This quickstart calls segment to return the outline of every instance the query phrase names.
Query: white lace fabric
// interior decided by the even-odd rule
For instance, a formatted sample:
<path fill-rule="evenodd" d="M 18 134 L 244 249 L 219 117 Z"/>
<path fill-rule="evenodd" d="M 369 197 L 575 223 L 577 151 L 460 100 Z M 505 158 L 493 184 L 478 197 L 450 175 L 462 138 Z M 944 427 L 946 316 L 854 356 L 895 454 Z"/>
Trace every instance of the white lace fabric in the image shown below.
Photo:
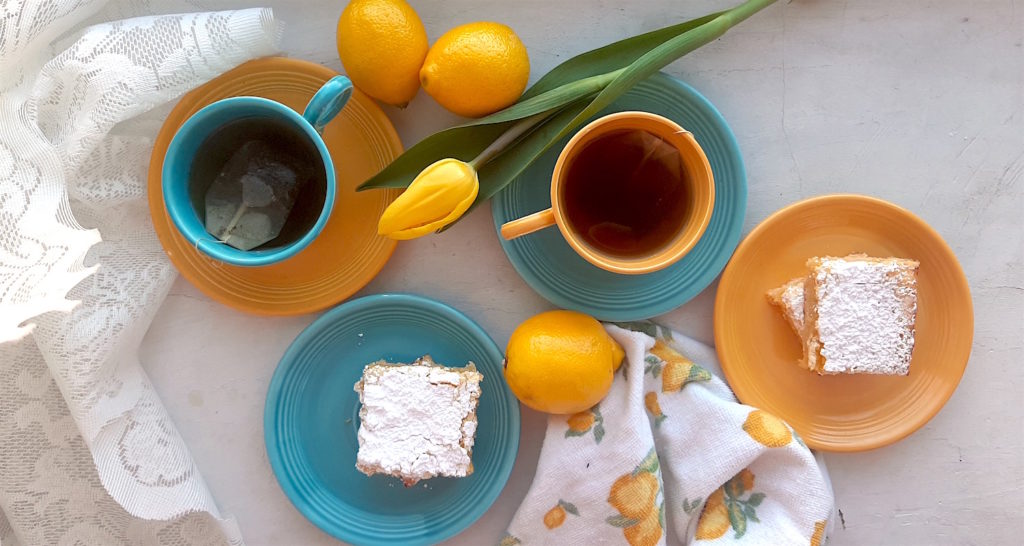
<path fill-rule="evenodd" d="M 280 33 L 270 10 L 258 9 L 131 18 L 83 27 L 108 15 L 145 12 L 146 2 L 107 3 L 102 0 L 6 0 L 0 7 L 0 542 L 4 544 L 118 544 L 212 545 L 241 543 L 241 536 L 232 519 L 222 518 L 194 462 L 139 363 L 137 349 L 175 275 L 154 234 L 146 201 L 146 172 L 160 117 L 153 109 L 169 103 L 187 91 L 246 60 L 276 52 Z"/>

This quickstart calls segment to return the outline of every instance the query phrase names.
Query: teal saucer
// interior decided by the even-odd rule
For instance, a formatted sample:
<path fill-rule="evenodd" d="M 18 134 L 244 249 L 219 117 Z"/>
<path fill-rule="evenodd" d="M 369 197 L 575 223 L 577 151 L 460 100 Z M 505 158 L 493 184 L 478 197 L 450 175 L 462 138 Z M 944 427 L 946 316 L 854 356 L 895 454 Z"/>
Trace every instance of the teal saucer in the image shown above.
<path fill-rule="evenodd" d="M 643 275 L 620 275 L 600 269 L 577 255 L 562 237 L 558 229 L 550 228 L 509 241 L 499 238 L 509 260 L 526 283 L 556 306 L 589 314 L 602 320 L 625 321 L 645 319 L 665 313 L 682 305 L 704 290 L 722 271 L 739 241 L 746 208 L 747 187 L 745 170 L 735 137 L 723 117 L 709 101 L 687 84 L 660 72 L 639 84 L 594 118 L 614 112 L 632 110 L 647 111 L 667 117 L 693 133 L 709 160 L 715 180 L 715 204 L 711 221 L 701 240 L 682 260 L 663 270 Z M 496 230 L 506 222 L 550 207 L 550 178 L 558 156 L 568 138 L 554 146 L 491 201 Z"/>
<path fill-rule="evenodd" d="M 354 544 L 431 544 L 452 537 L 476 521 L 498 497 L 510 475 L 518 449 L 520 422 L 519 405 L 504 383 L 500 348 L 478 325 L 457 310 L 439 302 L 413 295 L 374 295 L 347 302 L 327 312 L 299 334 L 283 356 L 270 382 L 264 414 L 265 440 L 269 461 L 280 485 L 294 506 L 310 521 L 335 538 Z M 353 388 L 366 364 L 382 359 L 392 362 L 409 362 L 428 353 L 438 362 L 459 367 L 472 360 L 484 377 L 477 415 L 479 424 L 473 454 L 474 473 L 466 478 L 433 478 L 406 489 L 397 478 L 382 476 L 367 477 L 356 469 L 359 398 Z"/>

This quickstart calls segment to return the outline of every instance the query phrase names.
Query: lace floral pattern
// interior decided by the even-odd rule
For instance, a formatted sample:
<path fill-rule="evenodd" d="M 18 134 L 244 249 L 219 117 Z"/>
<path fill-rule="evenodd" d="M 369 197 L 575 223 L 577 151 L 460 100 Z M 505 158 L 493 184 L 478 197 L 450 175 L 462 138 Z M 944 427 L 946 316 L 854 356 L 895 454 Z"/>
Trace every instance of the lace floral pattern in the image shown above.
<path fill-rule="evenodd" d="M 134 18 L 79 28 L 112 13 L 132 13 L 148 8 L 144 2 L 111 4 L 98 0 L 11 0 L 0 6 L 0 437 L 0 541 L 4 544 L 232 544 L 242 542 L 234 521 L 221 518 L 193 460 L 140 365 L 135 351 L 176 274 L 160 247 L 149 220 L 145 185 L 152 140 L 159 125 L 151 111 L 216 75 L 248 59 L 274 53 L 279 36 L 271 11 L 260 9 Z M 56 40 L 68 42 L 54 55 Z"/>

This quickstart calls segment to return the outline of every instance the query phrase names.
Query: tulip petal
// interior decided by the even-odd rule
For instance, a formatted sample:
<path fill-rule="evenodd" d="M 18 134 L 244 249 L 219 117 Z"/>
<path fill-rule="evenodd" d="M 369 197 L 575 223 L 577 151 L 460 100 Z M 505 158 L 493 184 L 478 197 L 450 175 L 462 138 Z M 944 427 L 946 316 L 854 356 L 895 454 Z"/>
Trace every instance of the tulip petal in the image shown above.
<path fill-rule="evenodd" d="M 455 221 L 472 205 L 479 191 L 478 174 L 470 164 L 449 158 L 438 161 L 424 169 L 409 186 L 383 213 L 378 223 L 378 233 L 394 239 L 407 240 L 431 233 Z"/>

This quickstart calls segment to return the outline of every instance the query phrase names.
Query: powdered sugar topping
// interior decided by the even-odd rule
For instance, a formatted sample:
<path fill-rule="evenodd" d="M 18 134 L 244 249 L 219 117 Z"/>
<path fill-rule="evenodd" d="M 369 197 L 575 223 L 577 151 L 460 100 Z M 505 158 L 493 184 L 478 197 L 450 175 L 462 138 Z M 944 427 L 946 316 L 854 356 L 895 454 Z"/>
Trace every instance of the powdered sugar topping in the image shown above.
<path fill-rule="evenodd" d="M 802 330 L 804 326 L 804 278 L 798 278 L 790 281 L 784 286 L 781 295 L 781 300 L 786 311 L 791 317 L 797 330 Z"/>
<path fill-rule="evenodd" d="M 914 342 L 914 324 L 917 304 L 915 262 L 852 260 L 836 258 L 823 258 L 816 272 L 817 322 L 818 336 L 821 342 L 821 353 L 825 360 L 824 373 L 876 373 L 896 375 L 907 375 Z"/>
<path fill-rule="evenodd" d="M 435 476 L 466 476 L 469 471 L 477 421 L 470 415 L 475 411 L 480 393 L 479 372 L 469 374 L 477 380 L 467 380 L 458 372 L 437 365 L 372 365 L 367 367 L 361 382 L 361 399 L 363 406 L 358 437 L 360 446 L 357 457 L 358 466 L 413 479 L 423 479 Z"/>

